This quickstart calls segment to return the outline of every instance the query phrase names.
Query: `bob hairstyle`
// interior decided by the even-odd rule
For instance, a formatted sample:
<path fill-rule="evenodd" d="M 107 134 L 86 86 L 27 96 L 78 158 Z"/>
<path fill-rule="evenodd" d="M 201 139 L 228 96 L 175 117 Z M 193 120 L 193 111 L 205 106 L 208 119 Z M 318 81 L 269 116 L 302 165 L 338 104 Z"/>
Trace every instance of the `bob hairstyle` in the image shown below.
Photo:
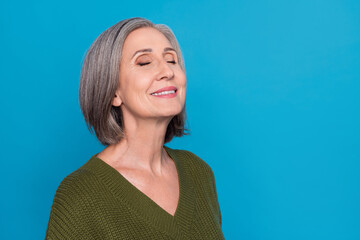
<path fill-rule="evenodd" d="M 184 62 L 179 45 L 171 29 L 165 25 L 161 24 L 155 24 L 148 20 L 143 18 L 130 18 L 121 21 L 106 30 L 97 37 L 88 50 L 85 57 L 81 72 L 79 92 L 79 96 L 80 106 L 88 128 L 91 132 L 95 132 L 97 139 L 104 145 L 109 145 L 117 143 L 125 136 L 123 127 L 124 125 L 122 112 L 120 107 L 111 106 L 116 91 L 119 87 L 119 82 L 120 64 L 123 45 L 127 36 L 133 31 L 139 28 L 150 27 L 158 30 L 168 39 L 172 47 L 176 50 L 180 67 L 185 72 Z M 187 135 L 185 127 L 186 116 L 185 105 L 182 112 L 172 118 L 167 128 L 165 136 L 164 142 L 169 142 L 175 136 L 179 136 Z"/>

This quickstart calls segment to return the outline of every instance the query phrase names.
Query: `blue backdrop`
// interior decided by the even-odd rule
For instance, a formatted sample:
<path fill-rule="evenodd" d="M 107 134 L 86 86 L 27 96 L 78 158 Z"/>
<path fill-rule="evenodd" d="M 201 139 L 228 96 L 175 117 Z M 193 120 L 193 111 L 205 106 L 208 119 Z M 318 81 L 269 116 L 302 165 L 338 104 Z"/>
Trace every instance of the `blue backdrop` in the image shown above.
<path fill-rule="evenodd" d="M 63 178 L 86 162 L 91 156 L 103 148 L 87 130 L 78 105 L 79 74 L 85 51 L 102 31 L 124 18 L 139 16 L 171 26 L 177 36 L 184 54 L 188 80 L 187 110 L 191 135 L 171 142 L 170 147 L 190 150 L 205 160 L 214 170 L 222 213 L 224 235 L 228 239 L 281 240 L 325 239 L 360 240 L 360 6 L 360 2 L 355 0 L 268 1 L 264 0 L 222 1 L 205 0 L 195 1 L 44 1 L 1 1 L 0 8 L 1 144 L 1 224 L 0 239 L 44 239 L 54 192 Z"/>

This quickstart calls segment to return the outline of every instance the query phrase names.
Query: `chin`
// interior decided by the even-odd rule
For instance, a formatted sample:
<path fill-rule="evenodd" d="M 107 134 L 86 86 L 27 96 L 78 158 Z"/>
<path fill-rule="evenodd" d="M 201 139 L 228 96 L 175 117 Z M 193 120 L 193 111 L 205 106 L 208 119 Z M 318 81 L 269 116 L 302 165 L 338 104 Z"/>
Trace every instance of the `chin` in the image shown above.
<path fill-rule="evenodd" d="M 171 108 L 161 111 L 162 114 L 161 115 L 165 117 L 173 117 L 181 113 L 181 112 L 183 108 L 179 107 L 175 108 L 176 107 L 172 108 Z"/>

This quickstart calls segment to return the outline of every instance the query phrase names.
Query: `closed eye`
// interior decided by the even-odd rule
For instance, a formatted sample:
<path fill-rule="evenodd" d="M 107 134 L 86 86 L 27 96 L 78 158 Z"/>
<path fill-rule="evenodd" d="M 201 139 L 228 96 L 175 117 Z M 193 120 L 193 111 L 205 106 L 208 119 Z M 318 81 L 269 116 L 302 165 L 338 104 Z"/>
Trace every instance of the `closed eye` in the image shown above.
<path fill-rule="evenodd" d="M 174 61 L 168 61 L 168 63 L 176 64 L 176 62 Z"/>
<path fill-rule="evenodd" d="M 140 66 L 144 66 L 150 64 L 150 62 L 141 62 L 137 64 Z"/>

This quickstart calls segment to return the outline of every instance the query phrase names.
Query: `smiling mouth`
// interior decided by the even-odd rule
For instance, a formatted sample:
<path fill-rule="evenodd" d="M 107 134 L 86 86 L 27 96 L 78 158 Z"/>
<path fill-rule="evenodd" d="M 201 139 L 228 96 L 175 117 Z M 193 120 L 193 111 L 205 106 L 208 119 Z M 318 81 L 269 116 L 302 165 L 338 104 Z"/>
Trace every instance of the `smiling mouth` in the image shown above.
<path fill-rule="evenodd" d="M 176 90 L 171 90 L 167 91 L 163 91 L 158 93 L 152 93 L 151 95 L 155 96 L 159 96 L 172 94 L 176 93 Z"/>

